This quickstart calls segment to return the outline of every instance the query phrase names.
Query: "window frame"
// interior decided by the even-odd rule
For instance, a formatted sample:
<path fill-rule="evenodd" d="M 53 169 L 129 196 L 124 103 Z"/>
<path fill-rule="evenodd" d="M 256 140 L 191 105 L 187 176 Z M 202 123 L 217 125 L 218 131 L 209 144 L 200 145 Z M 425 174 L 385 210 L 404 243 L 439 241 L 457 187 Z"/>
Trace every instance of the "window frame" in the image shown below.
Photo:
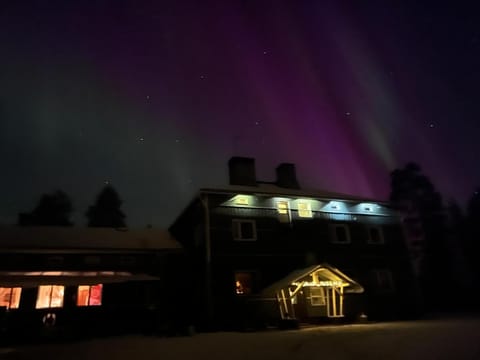
<path fill-rule="evenodd" d="M 347 224 L 330 224 L 330 230 L 331 235 L 330 242 L 333 244 L 351 244 L 351 239 L 350 230 Z M 341 228 L 345 229 L 345 233 L 346 235 L 347 241 L 338 241 L 337 230 L 337 228 Z"/>
<path fill-rule="evenodd" d="M 252 219 L 232 219 L 232 237 L 234 241 L 257 241 L 257 237 L 256 220 Z M 246 238 L 242 236 L 242 224 L 251 224 L 252 226 L 252 237 L 250 238 Z"/>

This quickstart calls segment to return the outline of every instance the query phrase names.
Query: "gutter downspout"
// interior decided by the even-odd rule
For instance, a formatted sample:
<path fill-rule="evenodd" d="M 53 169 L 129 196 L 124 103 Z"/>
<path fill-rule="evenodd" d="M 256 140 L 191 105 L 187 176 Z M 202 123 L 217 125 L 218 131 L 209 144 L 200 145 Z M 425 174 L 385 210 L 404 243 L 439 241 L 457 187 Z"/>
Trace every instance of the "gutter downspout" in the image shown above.
<path fill-rule="evenodd" d="M 213 307 L 212 280 L 211 257 L 211 247 L 210 224 L 210 217 L 209 210 L 208 195 L 204 194 L 200 194 L 201 200 L 204 207 L 205 212 L 205 216 L 204 220 L 205 224 L 205 278 L 206 292 L 205 297 L 207 309 L 207 316 L 208 326 L 212 326 L 213 318 Z"/>

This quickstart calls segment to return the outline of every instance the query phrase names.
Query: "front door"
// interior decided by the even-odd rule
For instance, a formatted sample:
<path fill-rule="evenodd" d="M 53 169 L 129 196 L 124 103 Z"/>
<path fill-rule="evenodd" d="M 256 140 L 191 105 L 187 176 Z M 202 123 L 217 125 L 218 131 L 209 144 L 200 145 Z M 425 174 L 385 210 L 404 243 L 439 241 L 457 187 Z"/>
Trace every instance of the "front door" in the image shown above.
<path fill-rule="evenodd" d="M 304 320 L 308 317 L 307 310 L 306 299 L 303 288 L 302 290 L 298 291 L 294 297 L 292 298 L 292 302 L 295 314 L 295 318 L 299 319 L 300 320 Z"/>

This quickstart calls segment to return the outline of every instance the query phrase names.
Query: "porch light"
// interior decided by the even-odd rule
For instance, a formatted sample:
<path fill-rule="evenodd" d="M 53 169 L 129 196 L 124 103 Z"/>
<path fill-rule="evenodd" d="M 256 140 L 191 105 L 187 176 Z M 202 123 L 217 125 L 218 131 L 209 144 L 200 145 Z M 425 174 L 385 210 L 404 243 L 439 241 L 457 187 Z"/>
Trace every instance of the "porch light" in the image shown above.
<path fill-rule="evenodd" d="M 344 205 L 342 202 L 336 201 L 331 201 L 327 204 L 326 208 L 332 210 L 341 210 Z"/>
<path fill-rule="evenodd" d="M 249 197 L 251 196 L 245 195 L 236 195 L 233 200 L 233 202 L 237 205 L 248 205 L 250 204 Z"/>
<path fill-rule="evenodd" d="M 360 206 L 361 210 L 368 212 L 374 212 L 378 205 L 377 205 L 370 203 L 361 203 Z"/>

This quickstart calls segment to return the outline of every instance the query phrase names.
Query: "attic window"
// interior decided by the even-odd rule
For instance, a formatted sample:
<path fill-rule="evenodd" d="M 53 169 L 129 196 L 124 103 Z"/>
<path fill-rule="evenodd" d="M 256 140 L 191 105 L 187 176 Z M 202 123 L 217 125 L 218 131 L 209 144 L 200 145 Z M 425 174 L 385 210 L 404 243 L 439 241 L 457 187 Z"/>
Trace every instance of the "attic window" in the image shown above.
<path fill-rule="evenodd" d="M 277 204 L 277 209 L 279 221 L 283 223 L 289 223 L 290 221 L 290 214 L 288 201 L 278 201 Z"/>
<path fill-rule="evenodd" d="M 10 288 L 2 288 L 4 287 L 0 288 L 0 307 L 5 307 L 8 309 L 18 309 L 19 307 L 21 292 L 22 289 L 20 287 Z"/>
<path fill-rule="evenodd" d="M 312 213 L 311 206 L 310 202 L 299 202 L 298 205 L 298 213 L 299 217 L 311 218 L 312 217 Z"/>
<path fill-rule="evenodd" d="M 286 201 L 280 201 L 278 202 L 277 203 L 277 209 L 279 214 L 288 214 L 288 202 Z"/>

